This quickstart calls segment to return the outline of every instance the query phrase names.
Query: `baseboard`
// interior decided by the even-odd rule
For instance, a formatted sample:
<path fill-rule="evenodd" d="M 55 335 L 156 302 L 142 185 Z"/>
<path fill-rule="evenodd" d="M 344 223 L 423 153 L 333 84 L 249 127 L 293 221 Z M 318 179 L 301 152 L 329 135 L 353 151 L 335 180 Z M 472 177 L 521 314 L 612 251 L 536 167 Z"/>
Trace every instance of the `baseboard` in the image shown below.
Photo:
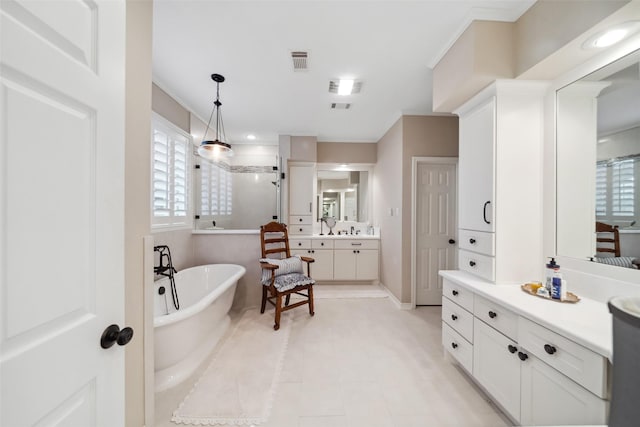
<path fill-rule="evenodd" d="M 394 303 L 398 309 L 405 310 L 412 310 L 413 308 L 412 304 L 410 303 L 402 303 L 385 285 L 381 282 L 379 282 L 379 285 L 385 290 L 388 295 L 390 300 Z"/>

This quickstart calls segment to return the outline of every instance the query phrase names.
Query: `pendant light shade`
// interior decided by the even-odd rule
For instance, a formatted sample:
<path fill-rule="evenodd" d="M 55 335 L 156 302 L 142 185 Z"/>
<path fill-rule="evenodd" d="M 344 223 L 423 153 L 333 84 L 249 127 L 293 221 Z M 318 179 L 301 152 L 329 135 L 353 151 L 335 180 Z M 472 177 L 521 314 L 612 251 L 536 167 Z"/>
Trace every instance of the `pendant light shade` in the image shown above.
<path fill-rule="evenodd" d="M 198 155 L 206 159 L 213 160 L 217 160 L 223 157 L 229 157 L 233 155 L 230 144 L 223 142 L 226 138 L 220 109 L 221 105 L 219 94 L 219 84 L 225 81 L 225 78 L 219 74 L 212 74 L 211 77 L 214 82 L 216 82 L 216 98 L 203 139 L 198 149 Z M 215 140 L 206 140 L 214 114 L 216 118 L 216 124 L 215 129 L 216 133 Z"/>

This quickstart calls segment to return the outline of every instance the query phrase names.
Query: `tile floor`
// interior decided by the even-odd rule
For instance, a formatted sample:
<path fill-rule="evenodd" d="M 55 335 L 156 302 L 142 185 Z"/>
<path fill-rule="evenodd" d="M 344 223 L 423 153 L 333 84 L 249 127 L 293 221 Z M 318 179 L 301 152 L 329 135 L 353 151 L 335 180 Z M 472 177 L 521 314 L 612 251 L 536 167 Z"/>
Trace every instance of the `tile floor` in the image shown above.
<path fill-rule="evenodd" d="M 460 370 L 444 358 L 441 343 L 440 307 L 422 307 L 409 311 L 398 310 L 388 298 L 316 298 L 316 316 L 310 318 L 305 306 L 282 314 L 294 318 L 285 365 L 281 375 L 277 393 L 269 421 L 262 427 L 496 427 L 513 425 Z M 156 427 L 176 426 L 169 419 L 208 362 L 192 378 L 170 390 L 156 395 Z M 273 309 L 264 314 L 265 322 L 273 323 Z"/>

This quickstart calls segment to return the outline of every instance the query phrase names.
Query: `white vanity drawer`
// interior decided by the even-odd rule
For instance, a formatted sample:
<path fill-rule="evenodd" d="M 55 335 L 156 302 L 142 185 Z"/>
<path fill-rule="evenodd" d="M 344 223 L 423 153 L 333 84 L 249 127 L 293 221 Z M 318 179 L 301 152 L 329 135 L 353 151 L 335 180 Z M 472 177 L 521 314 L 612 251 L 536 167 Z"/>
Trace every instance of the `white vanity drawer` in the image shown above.
<path fill-rule="evenodd" d="M 459 333 L 468 341 L 472 343 L 473 341 L 473 315 L 458 305 L 450 301 L 447 297 L 442 299 L 442 320 Z"/>
<path fill-rule="evenodd" d="M 334 241 L 330 239 L 315 239 L 311 240 L 311 248 L 314 249 L 333 249 L 334 247 Z"/>
<path fill-rule="evenodd" d="M 306 225 L 290 224 L 288 228 L 289 234 L 292 235 L 311 235 L 312 233 L 312 225 Z"/>
<path fill-rule="evenodd" d="M 518 315 L 500 305 L 480 296 L 476 295 L 474 299 L 474 315 L 489 325 L 513 340 L 517 342 L 518 332 Z"/>
<path fill-rule="evenodd" d="M 460 365 L 471 374 L 473 365 L 473 346 L 452 328 L 445 323 L 442 324 L 442 344 L 445 350 L 449 352 L 460 364 Z"/>
<path fill-rule="evenodd" d="M 292 227 L 296 225 L 311 225 L 312 223 L 312 216 L 310 215 L 291 215 L 289 221 L 289 227 Z"/>
<path fill-rule="evenodd" d="M 346 240 L 334 240 L 334 249 L 377 249 L 379 248 L 379 240 L 364 240 L 366 239 L 359 240 L 350 239 Z"/>
<path fill-rule="evenodd" d="M 518 323 L 518 343 L 524 348 L 535 355 L 543 361 L 567 376 L 601 398 L 607 399 L 607 375 L 608 363 L 606 358 L 544 327 L 520 316 Z"/>
<path fill-rule="evenodd" d="M 461 249 L 459 252 L 459 267 L 461 270 L 469 272 L 490 281 L 495 281 L 495 258 L 489 256 L 471 252 Z"/>
<path fill-rule="evenodd" d="M 310 249 L 311 247 L 311 239 L 306 239 L 290 238 L 289 241 L 290 250 L 299 249 Z"/>
<path fill-rule="evenodd" d="M 471 313 L 473 312 L 473 306 L 474 294 L 467 289 L 457 284 L 446 279 L 443 279 L 443 296 L 445 296 Z"/>
<path fill-rule="evenodd" d="M 491 256 L 495 256 L 495 233 L 461 229 L 459 229 L 458 242 L 459 240 L 459 248 Z"/>

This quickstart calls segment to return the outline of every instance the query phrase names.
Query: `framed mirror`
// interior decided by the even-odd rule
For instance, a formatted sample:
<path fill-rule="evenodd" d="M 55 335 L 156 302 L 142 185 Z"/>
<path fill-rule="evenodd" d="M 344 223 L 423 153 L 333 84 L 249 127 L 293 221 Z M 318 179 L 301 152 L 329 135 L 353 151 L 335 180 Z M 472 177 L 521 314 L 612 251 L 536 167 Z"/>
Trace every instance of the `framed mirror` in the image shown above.
<path fill-rule="evenodd" d="M 361 222 L 365 223 L 370 220 L 369 216 L 371 199 L 370 194 L 371 167 L 362 165 L 356 166 L 324 164 L 317 164 L 317 189 L 318 209 L 317 216 L 318 220 L 324 217 L 333 217 L 338 221 Z"/>
<path fill-rule="evenodd" d="M 557 253 L 564 256 L 595 261 L 627 268 L 637 268 L 640 264 L 640 50 L 622 58 L 558 90 L 556 95 L 557 107 L 557 121 L 556 125 L 557 149 Z"/>

